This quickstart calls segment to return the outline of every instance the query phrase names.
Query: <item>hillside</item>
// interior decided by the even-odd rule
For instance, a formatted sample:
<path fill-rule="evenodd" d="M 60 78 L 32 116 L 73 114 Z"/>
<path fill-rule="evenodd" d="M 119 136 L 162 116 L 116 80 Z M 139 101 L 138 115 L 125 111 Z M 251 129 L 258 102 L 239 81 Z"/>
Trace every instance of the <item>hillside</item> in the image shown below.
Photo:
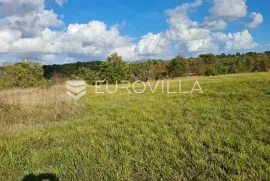
<path fill-rule="evenodd" d="M 55 174 L 60 180 L 270 180 L 270 72 L 206 77 L 199 77 L 183 78 L 170 80 L 171 91 L 179 91 L 179 80 L 182 80 L 183 91 L 190 91 L 197 79 L 204 93 L 182 94 L 164 94 L 159 86 L 154 94 L 148 89 L 142 94 L 129 93 L 124 89 L 119 90 L 116 94 L 94 94 L 95 86 L 88 86 L 87 95 L 77 102 L 72 101 L 66 97 L 64 87 L 52 88 L 48 90 L 32 89 L 0 92 L 0 119 L 1 123 L 0 146 L 0 180 L 21 180 L 30 173 L 38 174 L 45 173 Z M 143 84 L 137 84 L 136 89 L 141 90 Z M 112 84 L 109 88 L 113 90 L 114 86 Z"/>

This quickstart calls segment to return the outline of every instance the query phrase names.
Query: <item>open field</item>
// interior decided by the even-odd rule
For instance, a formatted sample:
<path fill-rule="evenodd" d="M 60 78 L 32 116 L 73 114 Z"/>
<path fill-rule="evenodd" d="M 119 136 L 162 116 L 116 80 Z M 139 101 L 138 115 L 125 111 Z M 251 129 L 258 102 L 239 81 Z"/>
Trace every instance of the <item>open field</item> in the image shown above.
<path fill-rule="evenodd" d="M 71 101 L 65 94 L 64 88 L 52 88 L 48 90 L 20 90 L 0 92 L 0 119 L 1 123 L 0 146 L 0 180 L 10 181 L 19 180 L 31 173 L 37 174 L 46 173 L 56 174 L 59 179 L 64 181 L 79 180 L 270 180 L 270 73 L 255 73 L 209 77 L 200 77 L 182 78 L 183 91 L 191 91 L 195 80 L 198 80 L 205 94 L 163 94 L 159 86 L 155 94 L 148 89 L 142 94 L 129 93 L 123 89 L 119 90 L 116 94 L 94 94 L 95 86 L 89 86 L 87 95 L 77 102 Z M 178 79 L 170 81 L 171 91 L 178 91 Z M 139 84 L 135 86 L 138 90 L 143 87 Z M 111 86 L 112 91 L 115 86 Z"/>

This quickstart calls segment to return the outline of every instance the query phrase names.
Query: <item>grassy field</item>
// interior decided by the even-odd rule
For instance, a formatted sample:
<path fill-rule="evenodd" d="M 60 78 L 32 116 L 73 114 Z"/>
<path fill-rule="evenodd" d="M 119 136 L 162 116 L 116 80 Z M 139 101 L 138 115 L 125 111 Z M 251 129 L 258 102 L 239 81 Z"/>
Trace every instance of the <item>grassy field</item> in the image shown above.
<path fill-rule="evenodd" d="M 270 180 L 270 73 L 256 73 L 210 77 L 200 77 L 182 78 L 183 91 L 191 91 L 195 80 L 199 81 L 204 93 L 184 94 L 163 94 L 160 86 L 154 94 L 148 89 L 143 94 L 128 93 L 126 89 L 121 89 L 115 94 L 94 94 L 95 86 L 89 86 L 87 95 L 77 102 L 71 101 L 65 94 L 64 88 L 52 88 L 48 90 L 41 90 L 37 89 L 0 92 L 0 119 L 1 123 L 0 144 L 0 180 L 6 181 L 21 180 L 30 173 L 37 174 L 51 173 L 56 175 L 62 181 L 81 180 L 234 180 Z M 171 91 L 178 90 L 178 79 L 170 81 Z M 135 86 L 139 90 L 143 86 L 139 84 Z"/>

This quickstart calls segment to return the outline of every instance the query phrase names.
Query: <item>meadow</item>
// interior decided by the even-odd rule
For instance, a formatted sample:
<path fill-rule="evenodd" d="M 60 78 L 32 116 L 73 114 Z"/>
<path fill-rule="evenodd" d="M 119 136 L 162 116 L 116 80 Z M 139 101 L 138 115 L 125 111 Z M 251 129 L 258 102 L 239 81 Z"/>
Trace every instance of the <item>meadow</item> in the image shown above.
<path fill-rule="evenodd" d="M 270 180 L 270 72 L 265 73 L 258 73 L 227 75 L 211 77 L 189 77 L 170 80 L 171 91 L 178 91 L 180 79 L 182 82 L 183 90 L 190 91 L 197 79 L 204 93 L 182 94 L 172 94 L 162 93 L 160 86 L 154 94 L 148 88 L 144 93 L 138 94 L 121 89 L 116 94 L 95 94 L 95 86 L 88 86 L 87 95 L 78 101 L 74 101 L 65 95 L 65 87 L 61 86 L 44 89 L 23 89 L 0 91 L 0 180 L 6 181 L 21 180 L 27 175 L 32 173 L 37 175 L 47 173 L 55 174 L 62 181 L 103 180 L 240 180 Z M 142 84 L 135 84 L 138 90 L 143 88 Z M 115 89 L 112 84 L 109 89 Z M 152 82 L 153 86 L 157 82 Z"/>

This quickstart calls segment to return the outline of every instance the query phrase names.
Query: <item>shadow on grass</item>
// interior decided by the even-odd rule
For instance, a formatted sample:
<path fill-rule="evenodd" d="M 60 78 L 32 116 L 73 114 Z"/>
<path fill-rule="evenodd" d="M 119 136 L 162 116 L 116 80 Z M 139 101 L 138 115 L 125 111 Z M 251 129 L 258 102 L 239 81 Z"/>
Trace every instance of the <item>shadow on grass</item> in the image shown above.
<path fill-rule="evenodd" d="M 22 181 L 45 181 L 43 180 L 50 181 L 59 181 L 59 180 L 56 176 L 55 174 L 40 174 L 38 175 L 30 174 L 26 176 L 25 176 Z"/>

